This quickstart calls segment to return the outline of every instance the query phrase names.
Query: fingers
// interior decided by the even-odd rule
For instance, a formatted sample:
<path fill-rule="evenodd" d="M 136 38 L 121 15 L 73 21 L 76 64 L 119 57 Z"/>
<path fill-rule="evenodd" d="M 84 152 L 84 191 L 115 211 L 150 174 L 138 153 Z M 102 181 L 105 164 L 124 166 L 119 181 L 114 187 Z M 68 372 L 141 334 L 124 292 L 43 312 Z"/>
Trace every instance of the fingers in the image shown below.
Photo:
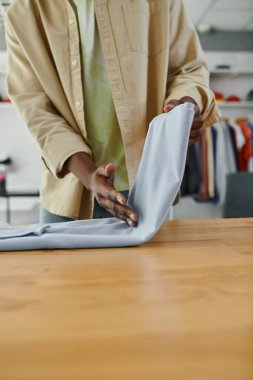
<path fill-rule="evenodd" d="M 107 194 L 107 197 L 101 196 L 97 196 L 97 200 L 100 206 L 104 208 L 114 216 L 121 220 L 125 221 L 126 222 L 132 227 L 136 227 L 138 219 L 138 215 L 134 212 L 134 210 L 125 205 L 121 205 L 121 204 L 117 202 L 117 196 L 116 198 L 110 193 L 111 194 Z"/>
<path fill-rule="evenodd" d="M 199 141 L 199 137 L 197 138 L 191 138 L 190 136 L 188 145 L 190 146 Z"/>
<path fill-rule="evenodd" d="M 200 110 L 197 104 L 193 101 L 192 103 L 194 104 L 194 117 L 193 122 L 191 128 L 189 139 L 189 145 L 191 145 L 199 141 L 200 137 L 203 127 L 204 121 L 201 114 Z M 188 97 L 187 100 L 185 97 L 185 101 L 187 101 Z"/>
<path fill-rule="evenodd" d="M 193 121 L 190 133 L 189 144 L 190 146 L 198 141 L 199 141 L 201 133 L 203 129 L 204 121 L 201 114 L 199 107 L 196 105 L 193 107 L 195 108 L 195 112 Z"/>
<path fill-rule="evenodd" d="M 201 115 L 194 117 L 191 129 L 191 132 L 193 135 L 198 133 L 202 131 L 204 122 L 201 116 Z"/>
<path fill-rule="evenodd" d="M 201 129 L 200 131 L 198 130 L 191 130 L 190 134 L 190 138 L 193 139 L 197 139 L 199 136 L 201 132 Z"/>
<path fill-rule="evenodd" d="M 109 179 L 110 184 L 112 185 L 114 181 L 115 177 L 116 168 L 115 167 L 112 163 L 108 163 L 110 164 L 102 165 L 99 167 L 98 168 L 96 172 L 98 175 L 103 176 Z"/>
<path fill-rule="evenodd" d="M 116 191 L 113 184 L 116 170 L 113 164 L 110 163 L 105 165 L 100 166 L 96 171 L 94 175 L 93 182 L 93 186 L 92 190 L 99 204 L 109 212 L 116 217 L 128 223 L 132 227 L 136 227 L 138 219 L 137 213 L 126 205 L 127 201 L 126 197 L 121 193 Z"/>
<path fill-rule="evenodd" d="M 190 102 L 195 105 L 194 106 L 194 117 L 190 133 L 189 141 L 189 145 L 191 145 L 198 141 L 200 137 L 201 132 L 203 128 L 204 121 L 201 114 L 199 107 L 193 99 L 189 97 L 184 97 L 179 100 L 175 99 L 170 100 L 165 106 L 164 108 L 164 112 L 170 112 L 171 110 L 177 106 L 186 102 Z"/>
<path fill-rule="evenodd" d="M 203 120 L 199 107 L 196 105 L 194 105 L 194 117 L 193 124 L 192 128 L 197 129 L 198 129 L 202 128 L 204 120 Z"/>
<path fill-rule="evenodd" d="M 193 119 L 192 128 L 194 130 L 198 130 L 202 129 L 203 125 L 203 119 L 198 117 L 196 117 Z"/>
<path fill-rule="evenodd" d="M 116 169 L 115 167 L 112 163 L 108 163 L 110 164 L 105 165 L 104 169 L 105 173 L 105 176 L 108 177 L 113 178 L 113 181 L 115 177 L 115 173 Z"/>
<path fill-rule="evenodd" d="M 179 101 L 181 100 L 172 99 L 174 100 L 170 100 L 164 107 L 164 112 L 169 112 L 174 108 L 179 105 L 183 103 L 184 102 Z"/>

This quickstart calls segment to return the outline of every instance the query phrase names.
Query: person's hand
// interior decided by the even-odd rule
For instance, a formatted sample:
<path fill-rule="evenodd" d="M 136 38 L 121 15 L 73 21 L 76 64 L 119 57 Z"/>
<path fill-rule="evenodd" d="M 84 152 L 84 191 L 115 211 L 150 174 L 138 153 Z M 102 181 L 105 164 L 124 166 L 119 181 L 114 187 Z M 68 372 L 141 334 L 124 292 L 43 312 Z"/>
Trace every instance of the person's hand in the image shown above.
<path fill-rule="evenodd" d="M 91 157 L 87 153 L 81 152 L 77 152 L 68 158 L 64 166 L 64 172 L 72 172 L 82 183 L 88 190 L 92 192 L 101 206 L 114 216 L 128 223 L 132 227 L 136 227 L 138 219 L 138 214 L 126 205 L 127 200 L 124 195 L 116 191 L 113 184 L 115 176 L 115 166 L 111 163 L 98 167 Z"/>
<path fill-rule="evenodd" d="M 132 227 L 136 227 L 137 223 L 138 217 L 137 213 L 126 205 L 127 200 L 125 196 L 119 192 L 116 191 L 113 184 L 115 176 L 115 167 L 112 163 L 108 163 L 110 164 L 100 166 L 91 174 L 89 182 L 89 186 L 95 197 L 100 206 L 104 208 L 110 213 L 116 217 L 128 223 Z"/>
<path fill-rule="evenodd" d="M 189 102 L 194 104 L 194 110 L 195 112 L 189 138 L 189 145 L 191 145 L 198 141 L 200 137 L 201 133 L 203 129 L 204 120 L 203 119 L 199 108 L 195 101 L 190 97 L 185 96 L 187 97 L 183 97 L 179 100 L 171 100 L 166 104 L 164 108 L 164 112 L 170 112 L 171 110 L 177 106 L 186 102 Z"/>

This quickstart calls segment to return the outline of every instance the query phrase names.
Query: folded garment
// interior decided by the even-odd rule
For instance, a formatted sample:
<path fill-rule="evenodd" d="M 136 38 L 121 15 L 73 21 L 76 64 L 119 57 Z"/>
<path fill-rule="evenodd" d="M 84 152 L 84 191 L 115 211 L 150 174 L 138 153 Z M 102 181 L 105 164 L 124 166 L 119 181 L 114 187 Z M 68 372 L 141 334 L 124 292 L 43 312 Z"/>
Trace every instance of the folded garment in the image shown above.
<path fill-rule="evenodd" d="M 178 106 L 168 113 L 162 114 L 153 119 L 150 124 L 142 156 L 135 183 L 128 199 L 128 205 L 134 209 L 139 215 L 138 227 L 134 228 L 116 218 L 87 220 L 48 224 L 38 224 L 25 227 L 12 227 L 7 224 L 0 224 L 0 251 L 34 250 L 43 249 L 73 249 L 84 248 L 130 246 L 141 244 L 151 239 L 168 216 L 169 210 L 179 190 L 184 171 L 190 131 L 194 115 L 194 106 L 188 102 Z"/>

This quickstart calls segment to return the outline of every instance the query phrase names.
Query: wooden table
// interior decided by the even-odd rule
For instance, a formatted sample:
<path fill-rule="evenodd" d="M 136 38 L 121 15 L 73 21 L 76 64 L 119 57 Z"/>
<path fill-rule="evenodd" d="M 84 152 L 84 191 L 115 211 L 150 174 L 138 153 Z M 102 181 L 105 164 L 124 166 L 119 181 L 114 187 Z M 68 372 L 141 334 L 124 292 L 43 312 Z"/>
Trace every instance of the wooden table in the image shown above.
<path fill-rule="evenodd" d="M 228 220 L 176 221 L 166 223 L 151 242 L 142 246 L 134 248 L 1 253 L 0 261 L 0 380 L 7 380 L 182 380 L 253 380 L 253 219 Z"/>

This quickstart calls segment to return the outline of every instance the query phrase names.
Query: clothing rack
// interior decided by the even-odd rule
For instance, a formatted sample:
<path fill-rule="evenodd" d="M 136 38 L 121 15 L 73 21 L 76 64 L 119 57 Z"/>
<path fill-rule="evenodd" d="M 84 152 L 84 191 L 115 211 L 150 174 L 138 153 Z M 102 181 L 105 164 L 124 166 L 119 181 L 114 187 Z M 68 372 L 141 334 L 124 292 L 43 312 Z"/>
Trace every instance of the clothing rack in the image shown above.
<path fill-rule="evenodd" d="M 223 204 L 225 199 L 226 185 L 226 175 L 238 172 L 253 172 L 253 124 L 248 117 L 239 117 L 232 120 L 224 117 L 220 122 L 204 130 L 201 136 L 201 141 L 188 148 L 188 152 L 185 171 L 180 194 L 193 196 L 196 201 L 201 202 L 210 202 Z"/>

